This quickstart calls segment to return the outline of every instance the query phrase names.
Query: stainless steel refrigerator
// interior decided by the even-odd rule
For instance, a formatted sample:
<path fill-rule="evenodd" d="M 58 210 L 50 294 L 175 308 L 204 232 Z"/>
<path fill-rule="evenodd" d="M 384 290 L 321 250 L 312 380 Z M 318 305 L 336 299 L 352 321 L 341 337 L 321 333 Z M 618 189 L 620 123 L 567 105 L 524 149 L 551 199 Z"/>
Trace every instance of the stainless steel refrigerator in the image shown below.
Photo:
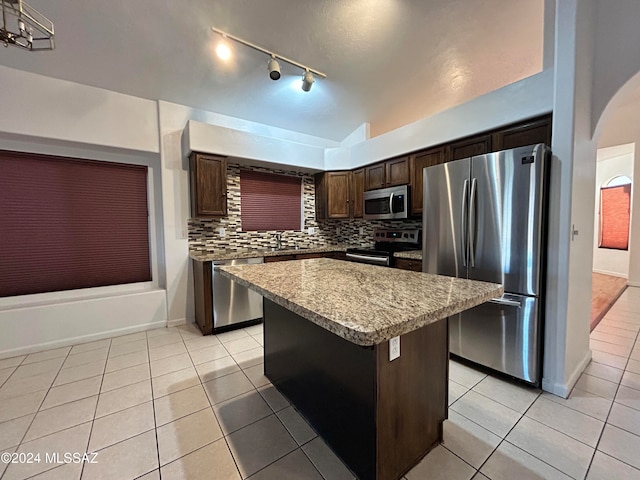
<path fill-rule="evenodd" d="M 450 318 L 450 350 L 452 354 L 538 386 L 541 379 L 541 361 L 543 333 L 546 233 L 546 199 L 549 150 L 544 144 L 538 144 L 454 161 L 424 169 L 423 240 L 423 272 L 498 283 L 503 284 L 505 295 Z"/>

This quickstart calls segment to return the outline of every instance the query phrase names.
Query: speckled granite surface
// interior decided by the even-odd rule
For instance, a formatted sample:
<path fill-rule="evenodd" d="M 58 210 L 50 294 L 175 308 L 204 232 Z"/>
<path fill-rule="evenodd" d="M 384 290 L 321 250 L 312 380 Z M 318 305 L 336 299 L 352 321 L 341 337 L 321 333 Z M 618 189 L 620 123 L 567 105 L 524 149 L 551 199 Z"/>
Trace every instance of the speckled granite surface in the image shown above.
<path fill-rule="evenodd" d="M 394 257 L 399 258 L 403 258 L 417 260 L 422 260 L 422 250 L 410 250 L 412 251 L 396 252 L 394 253 Z"/>
<path fill-rule="evenodd" d="M 268 299 L 328 330 L 358 345 L 375 345 L 470 308 L 502 294 L 502 286 L 494 284 L 330 259 L 315 259 L 220 268 L 223 274 L 258 292 Z"/>
<path fill-rule="evenodd" d="M 346 251 L 347 245 L 331 245 L 316 247 L 299 249 L 265 250 L 256 249 L 236 250 L 217 250 L 213 252 L 190 252 L 190 258 L 199 261 L 214 261 L 274 256 L 313 253 Z"/>

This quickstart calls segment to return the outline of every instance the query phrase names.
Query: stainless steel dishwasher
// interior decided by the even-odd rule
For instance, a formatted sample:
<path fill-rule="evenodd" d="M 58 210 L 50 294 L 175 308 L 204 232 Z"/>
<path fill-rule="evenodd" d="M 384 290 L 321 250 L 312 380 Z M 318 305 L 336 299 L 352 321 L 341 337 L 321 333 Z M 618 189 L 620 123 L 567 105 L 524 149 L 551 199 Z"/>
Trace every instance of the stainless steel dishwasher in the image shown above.
<path fill-rule="evenodd" d="M 255 292 L 222 275 L 219 270 L 220 267 L 263 263 L 263 258 L 250 258 L 222 261 L 213 261 L 212 266 L 213 325 L 214 332 L 219 329 L 228 329 L 237 324 L 259 320 L 263 317 L 263 297 Z"/>

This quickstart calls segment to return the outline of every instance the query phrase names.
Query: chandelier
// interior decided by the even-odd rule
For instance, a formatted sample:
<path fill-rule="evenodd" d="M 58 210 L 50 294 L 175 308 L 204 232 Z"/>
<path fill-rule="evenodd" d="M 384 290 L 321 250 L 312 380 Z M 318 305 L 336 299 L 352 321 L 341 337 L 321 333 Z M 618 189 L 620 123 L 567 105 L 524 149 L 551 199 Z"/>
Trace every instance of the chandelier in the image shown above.
<path fill-rule="evenodd" d="M 0 40 L 5 46 L 14 45 L 31 51 L 46 50 L 52 50 L 54 47 L 54 27 L 53 23 L 24 1 L 20 0 L 0 0 L 0 4 L 2 9 L 2 16 L 0 24 Z"/>

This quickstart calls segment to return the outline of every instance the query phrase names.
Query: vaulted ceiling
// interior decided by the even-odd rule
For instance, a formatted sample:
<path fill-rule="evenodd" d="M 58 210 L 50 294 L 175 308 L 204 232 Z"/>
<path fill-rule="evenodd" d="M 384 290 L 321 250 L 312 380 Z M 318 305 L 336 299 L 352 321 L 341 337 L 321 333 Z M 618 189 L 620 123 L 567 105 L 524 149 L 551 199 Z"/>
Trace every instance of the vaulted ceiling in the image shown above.
<path fill-rule="evenodd" d="M 180 3 L 174 0 L 115 0 L 94 2 L 79 0 L 26 0 L 54 22 L 56 31 L 55 51 L 32 53 L 13 48 L 0 49 L 0 64 L 27 71 L 155 100 L 164 100 L 340 141 L 364 122 L 370 122 L 373 137 L 539 72 L 542 68 L 543 0 L 192 0 Z M 310 93 L 300 91 L 302 70 L 281 63 L 283 76 L 278 82 L 268 79 L 267 56 L 233 43 L 233 58 L 225 64 L 214 55 L 214 46 L 219 37 L 210 30 L 211 25 L 328 74 L 328 79 L 317 79 Z"/>

